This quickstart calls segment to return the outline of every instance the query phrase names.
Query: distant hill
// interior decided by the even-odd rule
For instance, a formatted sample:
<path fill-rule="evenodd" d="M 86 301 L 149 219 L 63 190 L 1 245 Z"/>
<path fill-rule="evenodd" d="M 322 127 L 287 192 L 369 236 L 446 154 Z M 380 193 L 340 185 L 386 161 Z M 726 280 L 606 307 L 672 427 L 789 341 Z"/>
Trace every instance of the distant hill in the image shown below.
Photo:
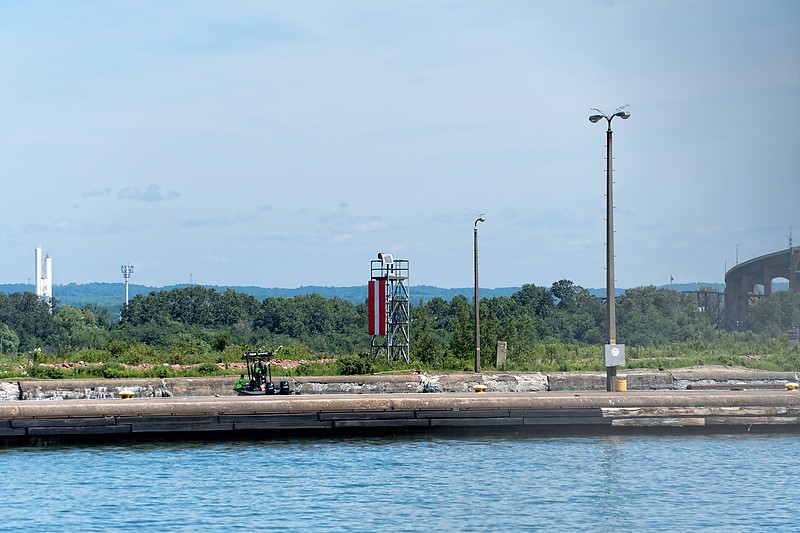
<path fill-rule="evenodd" d="M 110 309 L 118 312 L 124 299 L 124 283 L 97 283 L 56 285 L 53 289 L 54 296 L 61 304 L 79 307 L 89 304 Z M 270 288 L 251 286 L 220 286 L 208 285 L 222 293 L 228 288 L 251 295 L 260 300 L 269 297 L 278 297 L 289 298 L 302 295 L 317 294 L 326 298 L 339 298 L 357 304 L 365 302 L 367 298 L 367 285 L 342 287 L 322 286 L 303 286 L 296 288 Z M 425 285 L 408 287 L 411 300 L 414 305 L 422 300 L 427 302 L 436 297 L 449 301 L 454 297 L 459 295 L 472 299 L 474 291 L 473 287 L 457 288 L 443 288 Z M 724 291 L 724 283 L 698 283 L 673 284 L 672 289 L 681 292 L 708 289 L 720 292 Z M 145 295 L 157 290 L 168 290 L 190 286 L 186 284 L 158 287 L 129 284 L 129 294 L 131 298 L 137 295 Z M 500 288 L 480 288 L 481 298 L 500 297 L 508 297 L 519 291 L 521 287 L 504 287 Z M 33 292 L 34 288 L 32 284 L 0 284 L 0 292 L 8 294 L 18 292 Z M 605 297 L 605 288 L 588 288 L 589 293 L 599 297 Z M 788 283 L 775 283 L 774 290 L 786 290 Z M 625 289 L 617 289 L 617 295 L 623 294 Z"/>
<path fill-rule="evenodd" d="M 671 285 L 662 285 L 661 288 L 671 288 L 678 292 L 685 292 L 705 290 L 711 289 L 710 290 L 718 292 L 724 292 L 725 287 L 725 283 L 706 283 L 697 282 L 693 283 L 682 283 L 684 284 L 675 283 Z"/>

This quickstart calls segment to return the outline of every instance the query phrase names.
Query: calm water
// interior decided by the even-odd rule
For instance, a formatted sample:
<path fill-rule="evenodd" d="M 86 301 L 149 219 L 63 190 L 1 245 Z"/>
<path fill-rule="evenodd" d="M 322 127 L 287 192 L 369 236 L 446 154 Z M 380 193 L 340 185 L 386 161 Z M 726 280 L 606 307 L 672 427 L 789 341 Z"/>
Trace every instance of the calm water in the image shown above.
<path fill-rule="evenodd" d="M 800 437 L 796 435 L 656 437 L 652 436 L 565 438 L 375 438 L 231 443 L 205 442 L 0 449 L 0 530 L 63 531 L 223 531 L 239 526 L 248 530 L 311 531 L 580 531 L 683 531 L 703 529 L 738 531 L 800 529 Z"/>

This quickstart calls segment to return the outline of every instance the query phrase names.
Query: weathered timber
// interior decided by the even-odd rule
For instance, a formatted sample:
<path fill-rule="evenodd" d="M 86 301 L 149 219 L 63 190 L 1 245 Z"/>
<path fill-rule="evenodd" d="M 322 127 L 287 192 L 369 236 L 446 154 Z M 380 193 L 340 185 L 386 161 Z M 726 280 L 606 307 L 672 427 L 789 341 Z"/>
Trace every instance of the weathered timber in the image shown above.
<path fill-rule="evenodd" d="M 74 426 L 70 427 L 56 426 L 49 427 L 45 426 L 30 427 L 26 429 L 26 436 L 79 436 L 102 435 L 110 435 L 124 433 L 131 433 L 131 426 L 127 425 L 117 425 L 113 426 Z"/>
<path fill-rule="evenodd" d="M 11 426 L 16 428 L 35 427 L 76 427 L 99 426 L 112 426 L 117 424 L 117 419 L 114 417 L 106 417 L 94 418 L 83 417 L 79 418 L 51 418 L 37 419 L 33 418 L 27 419 L 23 418 L 10 420 Z"/>
<path fill-rule="evenodd" d="M 26 401 L 0 402 L 0 437 L 18 442 L 39 437 L 79 437 L 135 435 L 140 439 L 149 435 L 160 438 L 196 434 L 235 435 L 242 431 L 267 437 L 279 437 L 288 431 L 319 435 L 363 431 L 453 431 L 459 428 L 493 433 L 502 430 L 540 432 L 627 432 L 652 428 L 704 428 L 716 431 L 748 431 L 752 429 L 800 432 L 800 392 L 763 390 L 753 391 L 635 391 L 623 393 L 587 392 L 494 393 L 327 395 L 284 397 L 220 397 L 75 400 L 56 402 Z"/>
<path fill-rule="evenodd" d="M 495 409 L 496 410 L 455 410 L 417 411 L 417 418 L 442 419 L 457 418 L 461 419 L 468 418 L 480 418 L 484 417 L 489 418 L 510 417 L 510 410 Z"/>
<path fill-rule="evenodd" d="M 800 418 L 796 417 L 764 416 L 760 417 L 755 416 L 749 417 L 719 417 L 711 416 L 705 418 L 707 425 L 795 425 L 800 424 Z"/>
<path fill-rule="evenodd" d="M 427 427 L 431 424 L 429 420 L 401 418 L 396 419 L 371 419 L 355 420 L 351 419 L 347 420 L 333 420 L 333 428 L 397 428 L 420 427 Z"/>
<path fill-rule="evenodd" d="M 321 420 L 370 420 L 387 419 L 396 420 L 409 418 L 410 419 L 414 419 L 414 412 L 410 411 L 406 412 L 388 412 L 382 411 L 380 412 L 340 412 L 320 413 L 318 417 Z"/>
<path fill-rule="evenodd" d="M 594 417 L 596 416 L 586 417 L 577 416 L 563 417 L 537 417 L 527 416 L 523 418 L 523 425 L 534 425 L 545 426 L 552 425 L 561 426 L 565 425 L 586 426 L 598 425 L 599 426 L 609 426 L 612 422 L 612 418 Z"/>
<path fill-rule="evenodd" d="M 617 427 L 675 427 L 702 426 L 706 426 L 706 419 L 698 417 L 682 417 L 678 418 L 664 417 L 643 417 L 641 418 L 632 418 L 612 420 L 612 426 Z"/>
<path fill-rule="evenodd" d="M 546 409 L 524 410 L 515 410 L 512 412 L 513 416 L 547 418 L 569 419 L 575 417 L 603 417 L 603 412 L 601 408 L 587 408 L 583 409 Z"/>
<path fill-rule="evenodd" d="M 450 418 L 430 419 L 430 424 L 432 427 L 439 426 L 466 427 L 487 426 L 523 426 L 525 421 L 521 418 L 517 418 L 506 417 L 502 418 L 460 418 L 456 419 Z"/>
<path fill-rule="evenodd" d="M 786 381 L 777 381 L 779 382 L 765 383 L 754 382 L 720 383 L 695 383 L 686 385 L 688 390 L 738 390 L 761 389 L 771 389 L 780 390 L 785 389 Z"/>

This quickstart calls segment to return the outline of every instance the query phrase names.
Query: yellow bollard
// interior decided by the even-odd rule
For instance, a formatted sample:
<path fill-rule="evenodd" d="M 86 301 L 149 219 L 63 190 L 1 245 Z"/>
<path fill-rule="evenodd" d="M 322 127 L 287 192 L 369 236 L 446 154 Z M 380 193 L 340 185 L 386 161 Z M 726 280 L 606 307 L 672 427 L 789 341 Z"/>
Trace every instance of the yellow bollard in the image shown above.
<path fill-rule="evenodd" d="M 627 379 L 616 377 L 614 380 L 614 391 L 617 392 L 627 392 Z"/>

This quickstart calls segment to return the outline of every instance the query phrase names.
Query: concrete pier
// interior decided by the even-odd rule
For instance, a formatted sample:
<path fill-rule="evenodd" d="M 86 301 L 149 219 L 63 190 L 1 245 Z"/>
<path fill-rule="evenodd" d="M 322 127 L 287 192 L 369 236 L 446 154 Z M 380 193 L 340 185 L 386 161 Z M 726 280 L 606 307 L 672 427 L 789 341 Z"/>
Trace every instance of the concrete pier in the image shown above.
<path fill-rule="evenodd" d="M 668 430 L 672 432 L 706 431 L 725 432 L 769 431 L 800 432 L 800 392 L 785 390 L 753 390 L 735 391 L 702 390 L 698 391 L 638 391 L 618 393 L 598 392 L 474 393 L 349 394 L 294 396 L 148 398 L 57 401 L 22 401 L 0 402 L 0 439 L 11 445 L 41 441 L 99 437 L 117 439 L 195 437 L 201 436 L 279 438 L 290 436 L 318 435 L 335 436 L 359 433 L 434 433 L 464 431 L 479 433 L 570 434 L 647 432 Z"/>
<path fill-rule="evenodd" d="M 471 373 L 410 373 L 355 376 L 299 376 L 274 378 L 288 380 L 290 388 L 304 395 L 335 394 L 390 394 L 427 393 L 458 393 L 473 392 L 475 386 L 482 385 L 490 392 L 606 391 L 606 374 L 598 372 L 487 372 L 479 374 Z M 234 396 L 233 384 L 235 376 L 218 377 L 127 379 L 47 380 L 43 381 L 29 380 L 0 384 L 0 402 L 14 399 L 49 400 L 104 399 L 118 398 L 121 391 L 133 392 L 138 397 Z M 770 372 L 728 367 L 696 367 L 663 371 L 629 370 L 625 374 L 628 389 L 633 391 L 662 390 L 682 390 L 708 387 L 725 388 L 770 388 L 783 389 L 786 382 L 800 382 L 800 372 Z"/>

